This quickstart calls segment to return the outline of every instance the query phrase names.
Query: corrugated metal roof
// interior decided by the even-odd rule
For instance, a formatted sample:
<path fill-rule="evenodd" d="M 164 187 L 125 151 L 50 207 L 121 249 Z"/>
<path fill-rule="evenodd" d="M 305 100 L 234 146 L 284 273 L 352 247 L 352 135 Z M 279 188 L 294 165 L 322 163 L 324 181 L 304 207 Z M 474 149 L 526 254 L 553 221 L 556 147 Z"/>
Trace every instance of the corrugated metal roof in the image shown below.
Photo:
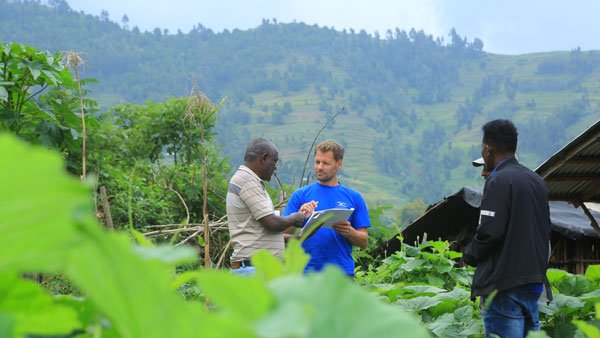
<path fill-rule="evenodd" d="M 543 178 L 546 183 L 549 190 L 550 200 L 559 200 L 572 202 L 576 205 L 582 202 L 600 202 L 600 120 L 573 140 L 538 167 L 535 171 Z"/>

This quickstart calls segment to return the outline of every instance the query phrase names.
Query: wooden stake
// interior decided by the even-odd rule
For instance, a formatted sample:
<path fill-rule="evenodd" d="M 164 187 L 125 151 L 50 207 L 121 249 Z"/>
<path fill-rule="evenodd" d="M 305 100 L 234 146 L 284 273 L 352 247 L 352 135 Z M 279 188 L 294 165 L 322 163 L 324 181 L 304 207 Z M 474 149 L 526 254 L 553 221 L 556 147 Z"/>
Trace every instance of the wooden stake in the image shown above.
<path fill-rule="evenodd" d="M 102 201 L 103 208 L 105 221 L 106 221 L 106 225 L 109 230 L 114 231 L 114 227 L 110 209 L 110 206 L 107 197 L 105 186 L 101 186 L 100 188 L 100 192 Z"/>

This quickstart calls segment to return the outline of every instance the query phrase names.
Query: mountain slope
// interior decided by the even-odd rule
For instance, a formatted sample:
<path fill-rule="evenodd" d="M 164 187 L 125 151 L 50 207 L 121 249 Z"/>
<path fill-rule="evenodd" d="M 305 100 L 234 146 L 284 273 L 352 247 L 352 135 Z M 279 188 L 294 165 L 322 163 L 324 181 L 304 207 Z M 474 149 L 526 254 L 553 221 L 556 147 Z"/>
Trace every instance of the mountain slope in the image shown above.
<path fill-rule="evenodd" d="M 421 32 L 389 31 L 384 39 L 361 32 L 341 31 L 298 23 L 283 24 L 266 20 L 255 29 L 216 33 L 199 25 L 187 33 L 166 34 L 159 29 L 149 32 L 123 28 L 106 17 L 95 17 L 72 11 L 64 1 L 55 0 L 51 8 L 32 2 L 25 3 L 0 0 L 0 40 L 20 42 L 51 50 L 73 50 L 86 52 L 88 64 L 84 75 L 97 78 L 101 84 L 91 88 L 94 96 L 106 110 L 112 105 L 127 102 L 142 103 L 147 100 L 161 101 L 170 96 L 187 96 L 194 81 L 215 101 L 227 96 L 217 127 L 219 140 L 233 167 L 240 164 L 246 144 L 253 137 L 262 136 L 272 139 L 280 148 L 282 163 L 278 171 L 283 181 L 298 183 L 306 155 L 314 137 L 327 119 L 345 106 L 345 110 L 321 135 L 320 140 L 330 138 L 340 141 L 347 149 L 341 181 L 362 192 L 369 201 L 397 205 L 418 197 L 432 203 L 466 184 L 481 184 L 478 171 L 469 164 L 479 154 L 482 124 L 493 118 L 509 118 L 515 121 L 520 132 L 519 157 L 531 169 L 600 117 L 598 103 L 600 99 L 600 56 L 595 52 L 574 51 L 511 56 L 485 54 L 480 40 L 467 41 L 452 30 L 447 43 Z"/>

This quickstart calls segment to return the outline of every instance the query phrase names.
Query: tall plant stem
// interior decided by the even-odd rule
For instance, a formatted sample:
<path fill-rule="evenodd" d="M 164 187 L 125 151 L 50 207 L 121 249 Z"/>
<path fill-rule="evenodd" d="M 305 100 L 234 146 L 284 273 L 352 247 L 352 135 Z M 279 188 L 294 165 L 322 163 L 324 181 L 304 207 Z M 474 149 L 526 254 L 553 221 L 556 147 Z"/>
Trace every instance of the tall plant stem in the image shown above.
<path fill-rule="evenodd" d="M 78 70 L 78 65 L 75 65 L 76 80 L 77 80 L 80 102 L 81 115 L 82 123 L 82 160 L 82 180 L 85 180 L 86 176 L 86 125 L 85 120 L 83 103 L 81 87 L 79 75 Z"/>
<path fill-rule="evenodd" d="M 82 59 L 80 56 L 81 53 L 76 53 L 70 50 L 67 54 L 67 66 L 70 67 L 75 71 L 78 90 L 80 100 L 80 104 L 82 124 L 82 180 L 85 180 L 86 176 L 86 127 L 82 94 L 80 79 L 78 69 L 80 66 L 84 64 Z"/>
<path fill-rule="evenodd" d="M 203 216 L 205 241 L 205 269 L 209 269 L 211 267 L 210 252 L 210 235 L 208 218 L 207 201 L 207 170 L 205 142 L 204 127 L 203 119 L 201 117 L 201 139 L 203 171 Z"/>

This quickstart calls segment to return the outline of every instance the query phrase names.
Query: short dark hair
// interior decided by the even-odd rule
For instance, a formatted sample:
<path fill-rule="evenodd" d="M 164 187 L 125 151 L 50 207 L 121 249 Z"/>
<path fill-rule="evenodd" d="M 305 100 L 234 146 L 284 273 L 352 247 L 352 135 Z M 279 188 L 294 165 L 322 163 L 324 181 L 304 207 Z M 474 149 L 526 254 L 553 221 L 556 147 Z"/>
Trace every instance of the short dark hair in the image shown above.
<path fill-rule="evenodd" d="M 517 129 L 511 121 L 503 119 L 497 119 L 487 123 L 482 127 L 483 133 L 483 141 L 487 144 L 496 148 L 500 153 L 515 153 L 517 148 L 518 134 Z"/>
<path fill-rule="evenodd" d="M 258 158 L 263 154 L 272 155 L 276 148 L 274 144 L 270 141 L 264 138 L 260 137 L 251 140 L 247 147 L 244 158 L 244 160 L 249 162 L 253 161 Z"/>
<path fill-rule="evenodd" d="M 331 140 L 326 140 L 320 143 L 319 143 L 315 149 L 315 155 L 317 151 L 323 153 L 327 152 L 332 150 L 334 158 L 336 162 L 343 159 L 344 154 L 345 150 L 343 146 L 336 142 Z"/>

